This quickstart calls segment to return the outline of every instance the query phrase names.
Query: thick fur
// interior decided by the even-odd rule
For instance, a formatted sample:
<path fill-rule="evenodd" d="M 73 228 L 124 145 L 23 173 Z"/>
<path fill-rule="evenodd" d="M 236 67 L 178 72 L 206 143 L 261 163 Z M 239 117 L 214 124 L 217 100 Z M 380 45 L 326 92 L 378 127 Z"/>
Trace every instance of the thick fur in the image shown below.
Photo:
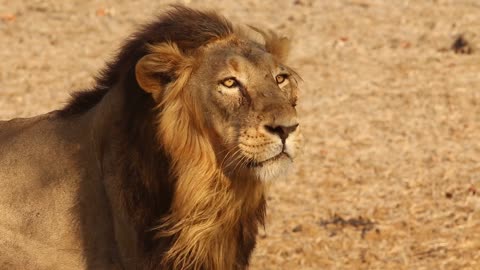
<path fill-rule="evenodd" d="M 94 89 L 75 93 L 70 103 L 61 110 L 40 117 L 0 122 L 0 215 L 5 218 L 0 219 L 0 269 L 167 269 L 222 270 L 247 269 L 259 226 L 264 224 L 265 211 L 264 178 L 249 172 L 245 158 L 234 164 L 244 169 L 224 167 L 235 149 L 221 148 L 228 141 L 236 141 L 211 125 L 214 111 L 208 111 L 199 96 L 197 80 L 209 77 L 200 71 L 211 53 L 236 47 L 244 54 L 252 55 L 251 50 L 273 55 L 266 58 L 274 64 L 285 59 L 288 43 L 274 34 L 259 31 L 266 41 L 263 45 L 254 41 L 224 18 L 212 12 L 201 12 L 177 6 L 130 38 L 117 57 L 101 74 Z M 246 91 L 238 106 L 264 108 L 255 119 L 293 123 L 296 113 L 291 108 L 296 101 L 296 89 L 292 84 L 292 90 L 262 95 L 270 100 L 264 105 L 252 105 L 256 98 Z M 269 176 L 274 167 L 266 165 L 256 171 Z M 265 139 L 272 134 L 250 136 L 247 129 L 244 136 Z M 277 118 L 265 115 L 267 110 L 275 114 Z M 255 156 L 247 158 L 256 165 Z M 265 84 L 273 85 L 270 78 Z"/>

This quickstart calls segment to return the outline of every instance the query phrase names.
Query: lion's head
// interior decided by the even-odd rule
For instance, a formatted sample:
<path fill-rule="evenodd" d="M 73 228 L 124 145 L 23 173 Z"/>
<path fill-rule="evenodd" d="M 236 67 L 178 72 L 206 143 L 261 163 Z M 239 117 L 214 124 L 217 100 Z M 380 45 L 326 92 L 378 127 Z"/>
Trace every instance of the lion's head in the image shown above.
<path fill-rule="evenodd" d="M 176 136 L 189 127 L 176 126 L 174 122 L 185 121 L 194 126 L 194 132 L 203 134 L 212 146 L 217 164 L 228 177 L 233 178 L 251 176 L 261 180 L 268 180 L 283 174 L 297 156 L 301 143 L 301 138 L 296 109 L 298 75 L 290 68 L 284 64 L 288 48 L 288 39 L 278 37 L 273 32 L 267 33 L 252 27 L 249 32 L 237 29 L 212 38 L 202 46 L 193 50 L 183 50 L 174 42 L 164 42 L 157 44 L 150 44 L 150 53 L 142 58 L 136 66 L 136 76 L 140 86 L 146 91 L 152 94 L 162 112 L 163 120 L 159 119 L 162 141 L 175 140 L 170 136 Z M 263 43 L 255 41 L 251 34 L 260 34 L 263 38 Z M 178 148 L 185 144 L 172 143 L 164 143 Z M 181 106 L 187 107 L 183 116 Z M 180 149 L 170 149 L 174 153 Z M 170 108 L 172 114 L 167 113 Z"/>

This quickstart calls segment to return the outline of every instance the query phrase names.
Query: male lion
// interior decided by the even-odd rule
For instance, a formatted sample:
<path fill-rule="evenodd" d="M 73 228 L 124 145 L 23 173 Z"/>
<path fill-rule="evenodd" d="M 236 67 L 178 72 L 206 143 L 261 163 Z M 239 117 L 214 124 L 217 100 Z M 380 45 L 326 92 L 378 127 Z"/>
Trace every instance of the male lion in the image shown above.
<path fill-rule="evenodd" d="M 278 178 L 295 159 L 301 142 L 295 107 L 297 98 L 297 75 L 282 63 L 287 53 L 287 40 L 256 29 L 240 30 L 224 18 L 212 12 L 201 12 L 178 5 L 130 38 L 114 61 L 101 73 L 93 89 L 75 93 L 70 103 L 63 109 L 29 119 L 17 119 L 0 123 L 0 269 L 182 269 L 215 270 L 246 269 L 255 244 L 258 226 L 264 223 L 265 207 L 264 183 L 268 180 Z"/>

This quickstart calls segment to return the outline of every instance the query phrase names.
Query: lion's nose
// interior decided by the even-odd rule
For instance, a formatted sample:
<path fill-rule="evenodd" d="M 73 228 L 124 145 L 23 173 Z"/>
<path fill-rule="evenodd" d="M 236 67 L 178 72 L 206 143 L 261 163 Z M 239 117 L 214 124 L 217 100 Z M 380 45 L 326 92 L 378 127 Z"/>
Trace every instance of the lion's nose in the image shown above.
<path fill-rule="evenodd" d="M 278 135 L 281 139 L 284 144 L 286 140 L 290 134 L 296 130 L 299 124 L 298 123 L 290 126 L 285 126 L 281 125 L 277 126 L 265 125 L 265 129 L 270 133 L 276 135 Z"/>

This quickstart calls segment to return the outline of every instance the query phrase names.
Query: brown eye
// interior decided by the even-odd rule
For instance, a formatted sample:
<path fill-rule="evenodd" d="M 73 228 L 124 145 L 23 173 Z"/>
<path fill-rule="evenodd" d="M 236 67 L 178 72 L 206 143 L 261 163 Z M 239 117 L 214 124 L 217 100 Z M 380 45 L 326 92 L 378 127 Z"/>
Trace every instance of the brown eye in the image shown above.
<path fill-rule="evenodd" d="M 282 83 L 287 79 L 288 75 L 284 74 L 280 74 L 276 76 L 276 80 L 277 84 L 281 84 Z"/>
<path fill-rule="evenodd" d="M 233 88 L 237 86 L 238 86 L 238 82 L 233 78 L 228 78 L 224 80 L 220 83 L 224 86 L 228 88 Z"/>

